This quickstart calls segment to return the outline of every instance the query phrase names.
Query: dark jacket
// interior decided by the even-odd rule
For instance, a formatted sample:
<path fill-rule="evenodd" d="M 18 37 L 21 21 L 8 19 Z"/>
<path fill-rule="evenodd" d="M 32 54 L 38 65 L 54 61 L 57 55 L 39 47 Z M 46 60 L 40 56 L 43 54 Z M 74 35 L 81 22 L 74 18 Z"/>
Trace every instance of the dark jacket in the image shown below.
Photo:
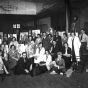
<path fill-rule="evenodd" d="M 25 70 L 26 68 L 27 57 L 25 60 L 26 61 L 25 63 L 23 58 L 20 58 L 18 61 L 17 65 L 15 69 L 15 74 L 19 75 L 22 74 L 26 74 Z"/>
<path fill-rule="evenodd" d="M 42 41 L 43 47 L 46 49 L 44 50 L 48 50 L 50 47 L 50 40 L 47 36 L 45 39 L 43 37 Z"/>

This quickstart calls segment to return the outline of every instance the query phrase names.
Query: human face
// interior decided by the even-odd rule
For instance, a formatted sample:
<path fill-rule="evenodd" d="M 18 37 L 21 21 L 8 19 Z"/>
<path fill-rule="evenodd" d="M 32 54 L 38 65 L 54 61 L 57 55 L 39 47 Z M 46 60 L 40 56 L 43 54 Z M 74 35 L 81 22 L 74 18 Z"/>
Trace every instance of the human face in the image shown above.
<path fill-rule="evenodd" d="M 14 50 L 15 48 L 15 46 L 12 46 L 11 49 Z"/>
<path fill-rule="evenodd" d="M 23 53 L 22 57 L 25 58 L 26 58 L 27 54 L 26 56 L 26 53 Z"/>
<path fill-rule="evenodd" d="M 29 38 L 30 42 L 32 39 L 31 35 Z"/>
<path fill-rule="evenodd" d="M 46 37 L 46 33 L 43 33 L 43 37 Z"/>
<path fill-rule="evenodd" d="M 39 48 L 42 48 L 42 44 L 39 44 Z"/>
<path fill-rule="evenodd" d="M 49 53 L 48 51 L 45 52 L 47 56 Z"/>
<path fill-rule="evenodd" d="M 11 39 L 14 41 L 15 41 L 15 38 Z"/>
<path fill-rule="evenodd" d="M 68 46 L 67 43 L 64 44 L 65 48 L 69 47 Z"/>
<path fill-rule="evenodd" d="M 71 33 L 71 36 L 74 37 L 75 36 L 74 33 Z"/>
<path fill-rule="evenodd" d="M 82 35 L 84 32 L 82 29 L 81 31 Z"/>
<path fill-rule="evenodd" d="M 63 38 L 66 38 L 66 36 L 67 35 L 63 34 Z"/>
<path fill-rule="evenodd" d="M 56 43 L 57 42 L 53 41 L 53 45 L 56 45 Z"/>
<path fill-rule="evenodd" d="M 61 60 L 62 55 L 58 55 L 57 61 Z"/>
<path fill-rule="evenodd" d="M 4 42 L 4 45 L 6 45 L 6 42 Z"/>

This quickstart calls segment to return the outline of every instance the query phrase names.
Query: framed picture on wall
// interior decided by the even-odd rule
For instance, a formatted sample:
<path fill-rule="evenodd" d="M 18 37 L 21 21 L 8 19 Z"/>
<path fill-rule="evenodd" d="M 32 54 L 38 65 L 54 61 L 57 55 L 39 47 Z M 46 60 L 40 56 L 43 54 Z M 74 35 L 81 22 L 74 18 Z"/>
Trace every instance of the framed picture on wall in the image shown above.
<path fill-rule="evenodd" d="M 0 32 L 0 40 L 1 38 L 3 42 L 3 32 Z"/>
<path fill-rule="evenodd" d="M 26 39 L 28 36 L 28 32 L 20 32 L 20 40 L 22 38 Z"/>
<path fill-rule="evenodd" d="M 40 34 L 40 30 L 32 30 L 32 34 L 35 34 L 37 37 L 37 34 Z"/>

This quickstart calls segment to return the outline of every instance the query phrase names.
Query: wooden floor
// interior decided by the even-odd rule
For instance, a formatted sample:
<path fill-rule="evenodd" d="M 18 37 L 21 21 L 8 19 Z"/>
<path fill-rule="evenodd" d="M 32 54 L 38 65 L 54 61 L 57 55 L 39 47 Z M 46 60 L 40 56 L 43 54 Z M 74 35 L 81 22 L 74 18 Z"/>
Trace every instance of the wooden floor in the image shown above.
<path fill-rule="evenodd" d="M 80 73 L 76 73 L 74 72 L 70 78 L 68 78 L 64 76 L 58 75 L 59 74 L 52 75 L 48 73 L 43 74 L 39 76 L 32 77 L 29 75 L 30 76 L 26 75 L 22 75 L 18 76 L 14 75 L 10 76 L 6 76 L 3 82 L 0 82 L 0 88 L 88 88 L 88 73 L 86 73 L 86 72 L 82 74 Z"/>

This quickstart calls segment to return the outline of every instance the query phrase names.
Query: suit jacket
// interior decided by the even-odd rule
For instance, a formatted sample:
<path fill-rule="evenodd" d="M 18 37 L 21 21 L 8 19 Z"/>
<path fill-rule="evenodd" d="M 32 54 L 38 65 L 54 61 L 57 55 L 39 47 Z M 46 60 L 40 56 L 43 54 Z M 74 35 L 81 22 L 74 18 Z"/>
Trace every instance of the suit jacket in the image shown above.
<path fill-rule="evenodd" d="M 44 50 L 48 50 L 50 47 L 50 39 L 46 37 L 45 40 L 43 37 L 42 41 L 43 47 L 46 49 Z"/>
<path fill-rule="evenodd" d="M 26 61 L 25 63 L 23 58 L 20 58 L 18 61 L 15 71 L 15 74 L 21 75 L 19 74 L 25 74 L 26 72 L 25 71 L 27 59 L 26 57 L 25 61 Z"/>
<path fill-rule="evenodd" d="M 57 45 L 55 47 L 53 46 L 51 54 L 52 52 L 54 55 L 58 55 L 57 54 L 59 51 L 59 49 Z"/>
<path fill-rule="evenodd" d="M 67 52 L 69 54 L 71 54 L 71 49 L 72 48 L 68 47 Z M 65 54 L 65 47 L 62 48 L 62 53 Z"/>

